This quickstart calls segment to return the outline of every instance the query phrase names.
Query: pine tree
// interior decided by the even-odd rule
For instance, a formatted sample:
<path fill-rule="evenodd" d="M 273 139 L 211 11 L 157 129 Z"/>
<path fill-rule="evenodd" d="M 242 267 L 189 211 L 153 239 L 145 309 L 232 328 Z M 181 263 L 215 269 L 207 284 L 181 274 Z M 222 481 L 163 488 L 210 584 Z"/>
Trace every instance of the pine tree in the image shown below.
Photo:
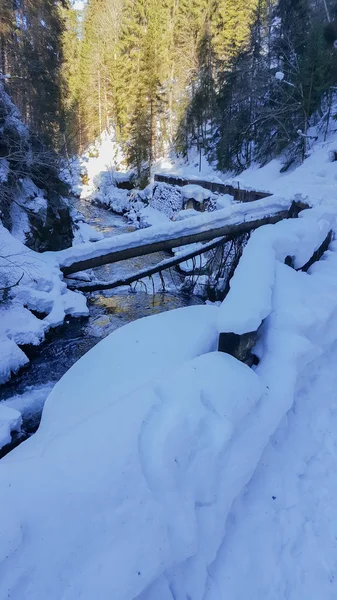
<path fill-rule="evenodd" d="M 37 0 L 33 3 L 19 0 L 10 3 L 6 0 L 1 0 L 0 42 L 1 46 L 1 69 L 3 74 L 12 76 L 7 81 L 8 90 L 18 106 L 25 121 L 30 127 L 33 132 L 39 134 L 47 143 L 57 145 L 58 141 L 58 133 L 61 117 L 61 101 L 60 96 L 61 86 L 60 71 L 62 60 L 62 47 L 61 40 L 64 23 L 61 10 L 67 6 L 67 0 Z"/>

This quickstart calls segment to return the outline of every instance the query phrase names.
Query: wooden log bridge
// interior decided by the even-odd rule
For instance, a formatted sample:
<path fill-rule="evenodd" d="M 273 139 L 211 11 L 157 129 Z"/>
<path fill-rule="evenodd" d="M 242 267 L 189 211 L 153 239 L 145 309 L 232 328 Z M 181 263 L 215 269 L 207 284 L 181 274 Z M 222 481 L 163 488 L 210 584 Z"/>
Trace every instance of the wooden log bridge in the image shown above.
<path fill-rule="evenodd" d="M 178 175 L 164 174 L 154 174 L 154 181 L 182 187 L 191 184 L 198 185 L 209 190 L 213 193 L 226 194 L 232 195 L 235 201 L 244 202 L 251 202 L 271 196 L 273 194 L 263 191 L 247 190 L 239 187 L 239 183 L 236 188 L 232 185 L 197 179 L 191 179 L 179 177 Z"/>
<path fill-rule="evenodd" d="M 92 243 L 82 244 L 53 254 L 58 260 L 61 270 L 66 275 L 120 261 L 161 251 L 168 251 L 174 248 L 200 242 L 206 242 L 219 238 L 230 240 L 240 235 L 251 231 L 262 225 L 273 224 L 283 219 L 299 215 L 297 214 L 308 205 L 293 202 L 289 208 L 290 202 L 283 199 L 276 199 L 271 200 L 267 199 L 251 203 L 247 209 L 243 205 L 228 208 L 210 213 L 204 213 L 197 217 L 192 217 L 183 221 L 169 223 L 164 227 L 160 226 L 119 235 Z"/>

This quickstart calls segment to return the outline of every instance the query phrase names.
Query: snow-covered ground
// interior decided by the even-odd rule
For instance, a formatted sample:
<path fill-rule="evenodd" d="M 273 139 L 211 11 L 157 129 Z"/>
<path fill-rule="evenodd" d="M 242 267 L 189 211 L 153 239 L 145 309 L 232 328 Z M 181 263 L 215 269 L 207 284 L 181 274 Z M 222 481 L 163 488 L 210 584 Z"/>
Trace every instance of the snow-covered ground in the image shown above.
<path fill-rule="evenodd" d="M 272 474 L 261 460 L 278 452 L 275 440 L 287 445 L 287 423 L 294 419 L 295 450 L 301 443 L 309 417 L 296 429 L 298 405 L 317 416 L 318 398 L 306 407 L 306 390 L 329 391 L 316 369 L 324 354 L 335 351 L 337 336 L 337 242 L 308 273 L 298 272 L 282 263 L 286 254 L 294 254 L 297 268 L 304 264 L 332 228 L 336 227 L 334 214 L 317 210 L 313 216 L 308 210 L 298 220 L 265 227 L 253 234 L 245 249 L 240 269 L 236 272 L 229 295 L 220 307 L 207 305 L 175 310 L 133 322 L 114 332 L 78 361 L 54 388 L 46 402 L 39 432 L 1 461 L 0 597 L 10 594 L 12 600 L 65 600 L 101 598 L 156 600 L 241 598 L 312 598 L 311 590 L 324 590 L 327 599 L 336 597 L 337 585 L 334 580 L 333 494 L 324 491 L 326 469 L 333 478 L 333 458 L 324 455 L 335 450 L 331 435 L 308 446 L 307 439 L 294 460 L 290 446 Z M 216 352 L 219 331 L 247 332 L 261 324 L 256 352 L 261 360 L 255 371 L 227 354 Z M 258 276 L 253 280 L 250 257 L 266 260 Z M 316 434 L 334 418 L 334 408 L 314 425 Z M 315 451 L 324 459 L 316 474 Z M 248 301 L 254 290 L 258 303 Z M 257 507 L 259 517 L 256 524 L 253 507 Z M 269 524 L 277 540 L 270 540 Z M 306 562 L 316 570 L 307 574 Z M 286 470 L 286 457 L 294 463 Z M 247 502 L 250 493 L 253 499 L 252 508 Z M 262 540 L 257 553 L 256 539 Z"/>
<path fill-rule="evenodd" d="M 188 307 L 139 320 L 115 331 L 79 360 L 54 387 L 47 400 L 38 432 L 0 462 L 0 598 L 19 600 L 109 600 L 246 600 L 335 600 L 337 596 L 337 573 L 335 497 L 336 480 L 337 380 L 337 241 L 333 241 L 321 260 L 304 273 L 283 264 L 286 256 L 292 256 L 296 269 L 303 267 L 331 230 L 337 234 L 335 189 L 337 162 L 329 162 L 335 142 L 332 137 L 326 142 L 318 141 L 305 163 L 295 171 L 279 175 L 280 161 L 274 161 L 261 169 L 249 169 L 238 178 L 243 186 L 275 192 L 275 196 L 256 203 L 265 211 L 276 203 L 285 208 L 296 193 L 307 197 L 313 208 L 294 219 L 257 229 L 248 242 L 223 304 Z M 2 334 L 18 353 L 18 344 L 33 330 L 36 340 L 68 313 L 78 311 L 78 297 L 69 296 L 53 256 L 45 255 L 46 268 L 40 265 L 39 278 L 26 275 L 13 292 L 11 310 L 44 307 L 49 315 L 35 324 L 19 319 L 1 319 L 8 325 Z M 220 332 L 243 334 L 258 330 L 258 339 L 254 352 L 261 362 L 251 369 L 228 354 L 216 352 Z M 7 443 L 11 430 L 20 430 L 21 412 L 41 401 L 46 389 L 38 397 L 13 399 L 0 414 L 0 442 Z M 208 228 L 220 218 L 241 218 L 249 208 L 229 206 L 217 214 L 195 216 L 190 219 L 197 227 Z M 83 245 L 87 257 L 124 245 L 126 236 Z M 186 219 L 150 228 L 144 236 L 152 239 L 174 230 L 189 231 L 191 223 Z M 84 253 L 76 246 L 57 255 L 64 266 Z M 27 262 L 31 271 L 38 268 L 36 254 L 29 251 Z M 145 232 L 134 232 L 127 243 L 138 243 Z M 218 177 L 205 163 L 202 177 Z M 186 175 L 198 169 L 197 161 Z"/>
<path fill-rule="evenodd" d="M 239 181 L 242 187 L 263 190 L 287 197 L 293 197 L 297 194 L 309 199 L 311 204 L 332 203 L 335 207 L 336 201 L 337 169 L 337 161 L 331 162 L 332 156 L 337 149 L 337 134 L 332 132 L 326 141 L 319 141 L 313 144 L 309 157 L 299 166 L 284 173 L 279 173 L 282 166 L 281 160 L 275 159 L 262 168 L 253 167 L 245 171 L 233 180 L 235 182 Z"/>
<path fill-rule="evenodd" d="M 216 170 L 215 165 L 209 164 L 206 158 L 203 154 L 201 171 L 199 171 L 198 153 L 195 148 L 191 150 L 188 162 L 174 155 L 159 160 L 153 168 L 153 172 L 207 180 L 220 183 L 228 183 L 235 186 L 239 183 L 241 188 L 269 192 L 285 198 L 293 198 L 297 195 L 307 199 L 311 204 L 331 203 L 335 206 L 336 198 L 337 172 L 337 163 L 334 159 L 337 155 L 337 133 L 332 129 L 325 139 L 321 133 L 312 128 L 309 133 L 313 136 L 317 135 L 317 141 L 312 142 L 308 155 L 302 164 L 290 168 L 284 173 L 280 172 L 283 166 L 282 158 L 275 159 L 269 162 L 264 166 L 254 165 L 239 175 L 233 176 L 229 173 L 222 173 Z"/>

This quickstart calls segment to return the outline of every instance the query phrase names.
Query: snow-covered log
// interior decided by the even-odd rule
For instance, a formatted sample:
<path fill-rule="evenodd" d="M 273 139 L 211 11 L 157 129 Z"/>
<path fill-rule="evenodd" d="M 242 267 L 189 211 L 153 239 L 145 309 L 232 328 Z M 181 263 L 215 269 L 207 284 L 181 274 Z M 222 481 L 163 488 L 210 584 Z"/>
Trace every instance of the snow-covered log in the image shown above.
<path fill-rule="evenodd" d="M 68 280 L 68 287 L 77 291 L 88 292 L 111 289 L 121 286 L 128 285 L 145 277 L 149 277 L 155 274 L 178 265 L 187 260 L 191 259 L 219 246 L 227 242 L 227 238 L 221 238 L 207 244 L 202 244 L 198 245 L 198 248 L 193 247 L 193 250 L 186 252 L 179 252 L 173 257 L 164 260 L 150 267 L 145 268 L 135 273 L 108 281 L 100 281 L 96 280 L 91 282 L 76 281 Z"/>
<path fill-rule="evenodd" d="M 167 251 L 173 248 L 199 242 L 209 241 L 215 238 L 227 236 L 231 239 L 239 235 L 255 229 L 263 225 L 275 223 L 288 217 L 294 203 L 290 206 L 290 201 L 278 198 L 270 198 L 244 205 L 240 205 L 234 208 L 230 207 L 211 213 L 204 214 L 181 221 L 168 223 L 164 225 L 109 238 L 90 244 L 79 245 L 55 254 L 62 270 L 66 275 L 80 271 L 127 259 L 160 251 Z"/>

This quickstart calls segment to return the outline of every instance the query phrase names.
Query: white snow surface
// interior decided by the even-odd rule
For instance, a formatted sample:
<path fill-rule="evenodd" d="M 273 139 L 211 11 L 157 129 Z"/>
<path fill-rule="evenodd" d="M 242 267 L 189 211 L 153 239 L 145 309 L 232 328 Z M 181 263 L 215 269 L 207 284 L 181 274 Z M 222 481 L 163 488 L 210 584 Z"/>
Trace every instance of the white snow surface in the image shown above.
<path fill-rule="evenodd" d="M 5 404 L 0 404 L 0 449 L 11 441 L 11 432 L 15 431 L 19 432 L 21 427 L 22 420 L 21 413 L 17 410 L 4 405 Z M 0 534 L 1 532 L 1 524 L 0 526 Z"/>
<path fill-rule="evenodd" d="M 253 478 L 234 503 L 227 522 L 226 535 L 219 553 L 209 572 L 211 583 L 205 600 L 217 600 L 221 597 L 240 600 L 248 593 L 251 600 L 288 598 L 290 600 L 323 598 L 333 600 L 337 594 L 335 549 L 336 543 L 335 497 L 336 483 L 335 469 L 336 447 L 335 430 L 337 425 L 336 398 L 336 360 L 337 316 L 335 299 L 337 290 L 336 272 L 337 264 L 337 243 L 333 242 L 321 261 L 310 268 L 309 274 L 295 272 L 281 263 L 277 266 L 274 290 L 274 309 L 264 324 L 265 334 L 258 352 L 264 357 L 256 371 L 270 389 L 269 411 L 275 411 L 289 395 L 290 388 L 294 402 L 288 404 L 287 411 L 265 449 Z M 257 422 L 263 422 L 266 415 L 259 411 L 256 415 Z"/>
<path fill-rule="evenodd" d="M 213 193 L 197 184 L 188 184 L 180 188 L 182 193 L 183 198 L 188 199 L 194 199 L 196 202 L 201 203 L 213 197 Z"/>
<path fill-rule="evenodd" d="M 285 256 L 292 256 L 296 269 L 306 264 L 331 229 L 336 235 L 335 183 L 337 163 L 328 162 L 334 140 L 314 146 L 315 162 L 310 158 L 294 172 L 277 176 L 280 162 L 242 174 L 241 183 L 283 194 L 285 201 L 275 197 L 178 222 L 154 226 L 144 233 L 151 240 L 176 231 L 188 231 L 252 216 L 287 207 L 295 192 L 302 192 L 316 208 L 301 213 L 300 218 L 261 228 L 251 236 L 231 283 L 230 293 L 222 304 L 189 307 L 135 321 L 111 334 L 80 359 L 55 386 L 46 401 L 39 432 L 0 461 L 0 597 L 15 600 L 90 600 L 94 598 L 124 600 L 262 600 L 336 600 L 337 594 L 335 491 L 337 411 L 336 407 L 337 313 L 337 241 L 333 241 L 321 260 L 304 273 L 284 265 Z M 70 265 L 74 258 L 99 254 L 143 239 L 144 231 L 88 244 L 58 253 L 57 257 L 39 255 L 49 270 L 41 291 L 23 280 L 13 294 L 13 312 L 19 302 L 28 308 L 38 292 L 50 293 L 50 271 L 59 283 L 56 306 L 50 309 L 52 324 L 62 313 L 62 282 L 57 263 Z M 219 332 L 245 333 L 260 328 L 254 353 L 261 359 L 258 366 L 252 370 L 229 355 L 216 352 Z M 27 335 L 22 323 L 17 331 L 7 319 L 10 329 L 3 332 L 3 342 L 21 353 L 15 341 Z M 3 440 L 15 426 L 13 412 Z M 43 332 L 37 327 L 33 334 L 37 340 Z"/>
<path fill-rule="evenodd" d="M 263 190 L 289 198 L 299 194 L 313 205 L 321 204 L 335 206 L 336 198 L 337 162 L 331 162 L 331 152 L 337 150 L 337 139 L 335 133 L 330 133 L 325 141 L 320 136 L 318 141 L 312 144 L 308 158 L 296 168 L 281 173 L 282 163 L 281 159 L 274 159 L 261 168 L 257 164 L 251 167 L 238 176 L 228 182 L 236 186 L 239 181 L 241 188 Z M 308 134 L 316 135 L 317 131 L 313 128 Z"/>
<path fill-rule="evenodd" d="M 88 314 L 85 297 L 81 294 L 68 290 L 58 266 L 51 253 L 39 254 L 29 249 L 19 240 L 15 238 L 0 224 L 1 255 L 0 260 L 0 288 L 8 288 L 8 299 L 0 305 L 0 384 L 8 380 L 11 374 L 27 363 L 28 359 L 19 346 L 27 344 L 38 345 L 43 341 L 46 331 L 50 328 L 62 324 L 66 315 L 79 316 Z M 44 318 L 37 318 L 30 310 L 46 314 Z"/>
<path fill-rule="evenodd" d="M 253 232 L 233 277 L 230 283 L 231 292 L 225 300 L 220 311 L 220 317 L 218 322 L 219 332 L 231 332 L 239 334 L 256 331 L 264 319 L 270 314 L 273 304 L 273 293 L 275 277 L 275 272 L 278 262 L 283 263 L 287 256 L 294 257 L 294 268 L 300 268 L 306 264 L 328 235 L 329 231 L 335 227 L 336 216 L 321 209 L 308 209 L 299 214 L 299 218 L 282 221 L 274 225 L 268 225 L 258 229 Z"/>
<path fill-rule="evenodd" d="M 242 599 L 245 594 L 250 598 L 301 598 L 301 588 L 309 591 L 313 575 L 305 570 L 323 546 L 322 558 L 315 570 L 315 590 L 324 589 L 327 600 L 337 597 L 331 557 L 336 542 L 328 525 L 333 523 L 334 498 L 324 493 L 323 478 L 315 487 L 307 480 L 305 449 L 299 457 L 299 472 L 291 465 L 289 487 L 285 455 L 279 464 L 282 480 L 278 484 L 275 473 L 264 469 L 261 457 L 273 451 L 273 441 L 293 414 L 297 389 L 304 389 L 308 371 L 337 341 L 337 242 L 333 242 L 322 260 L 307 272 L 297 272 L 281 262 L 283 255 L 294 254 L 296 267 L 307 262 L 335 221 L 329 212 L 308 211 L 299 219 L 265 227 L 246 246 L 228 296 L 221 306 L 209 305 L 189 307 L 135 321 L 111 334 L 77 362 L 55 386 L 46 402 L 39 431 L 0 462 L 1 510 L 4 532 L 0 539 L 0 598 L 9 592 L 12 600 L 72 600 L 76 599 L 161 600 L 218 600 L 223 597 Z M 216 352 L 219 326 L 231 321 L 228 331 L 249 331 L 255 311 L 254 325 L 263 322 L 255 352 L 261 359 L 255 371 L 228 355 Z M 250 257 L 267 260 L 255 282 L 259 303 L 253 302 L 248 318 L 245 303 L 241 309 L 242 327 L 232 305 L 239 299 L 235 281 L 249 283 L 244 293 L 248 300 L 252 297 Z M 247 495 L 261 469 L 265 496 L 255 496 L 259 518 L 257 531 L 252 510 L 244 511 Z M 295 518 L 301 529 L 288 533 L 296 547 L 282 539 Z M 333 464 L 322 449 L 323 466 L 333 470 Z M 275 534 L 275 549 L 269 541 L 269 524 Z M 277 518 L 270 521 L 273 506 L 280 507 Z M 258 567 L 255 538 L 260 539 Z M 317 511 L 317 502 L 330 521 Z M 313 502 L 305 498 L 309 486 Z M 296 485 L 302 472 L 304 484 Z M 306 433 L 301 424 L 300 441 Z M 252 537 L 246 540 L 246 527 Z"/>

